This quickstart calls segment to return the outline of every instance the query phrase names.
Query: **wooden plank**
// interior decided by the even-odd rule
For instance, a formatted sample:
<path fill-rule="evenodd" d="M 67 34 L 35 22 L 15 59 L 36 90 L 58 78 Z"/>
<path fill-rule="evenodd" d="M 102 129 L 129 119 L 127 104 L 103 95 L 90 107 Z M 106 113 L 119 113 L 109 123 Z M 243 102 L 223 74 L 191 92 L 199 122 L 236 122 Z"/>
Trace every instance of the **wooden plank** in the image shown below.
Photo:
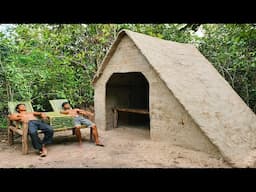
<path fill-rule="evenodd" d="M 8 102 L 8 109 L 10 114 L 17 113 L 15 109 L 16 105 L 21 103 L 24 104 L 25 104 L 27 112 L 34 112 L 31 102 L 32 101 L 13 101 L 11 102 L 12 101 Z"/>
<path fill-rule="evenodd" d="M 114 112 L 116 109 L 118 111 L 125 112 L 129 112 L 141 114 L 149 114 L 149 111 L 145 109 L 138 109 L 124 108 L 117 108 L 115 109 L 114 108 Z"/>
<path fill-rule="evenodd" d="M 52 108 L 54 111 L 55 112 L 60 112 L 62 109 L 62 103 L 67 102 L 69 101 L 66 99 L 57 99 L 55 100 L 49 100 L 50 103 Z"/>
<path fill-rule="evenodd" d="M 9 125 L 9 129 L 14 132 L 20 134 L 18 135 L 23 135 L 23 133 L 22 129 L 16 128 L 18 127 L 10 126 Z"/>
<path fill-rule="evenodd" d="M 20 135 L 23 135 L 23 133 L 22 129 L 16 129 L 16 131 L 14 131 Z"/>
<path fill-rule="evenodd" d="M 74 129 L 72 128 L 59 128 L 57 129 L 53 129 L 54 132 L 57 132 L 69 130 Z"/>
<path fill-rule="evenodd" d="M 62 128 L 58 128 L 52 130 L 55 132 L 66 131 L 67 130 L 71 130 L 75 127 L 66 127 Z M 80 129 L 87 128 L 87 126 L 83 125 L 80 127 Z"/>

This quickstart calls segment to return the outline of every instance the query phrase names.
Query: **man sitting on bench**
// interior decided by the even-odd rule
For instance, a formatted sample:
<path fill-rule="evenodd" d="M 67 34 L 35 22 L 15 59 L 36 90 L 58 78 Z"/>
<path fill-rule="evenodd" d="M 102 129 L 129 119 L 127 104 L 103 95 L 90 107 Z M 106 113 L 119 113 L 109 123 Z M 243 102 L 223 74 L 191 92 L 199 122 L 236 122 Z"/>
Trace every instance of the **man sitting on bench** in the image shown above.
<path fill-rule="evenodd" d="M 63 111 L 60 112 L 63 114 L 65 114 L 74 117 L 74 122 L 75 132 L 81 146 L 82 142 L 82 140 L 80 128 L 81 125 L 85 125 L 90 128 L 92 128 L 92 134 L 93 134 L 96 146 L 103 146 L 101 147 L 105 146 L 99 142 L 98 133 L 96 125 L 88 119 L 87 119 L 80 115 L 92 116 L 93 114 L 90 112 L 76 108 L 74 109 L 73 110 L 68 102 L 64 102 L 62 105 Z"/>
<path fill-rule="evenodd" d="M 25 104 L 18 104 L 15 109 L 18 113 L 12 114 L 8 116 L 10 120 L 24 122 L 28 123 L 28 132 L 31 138 L 33 147 L 39 151 L 41 157 L 45 157 L 47 154 L 46 144 L 50 144 L 52 142 L 53 134 L 53 129 L 51 126 L 44 122 L 36 118 L 36 116 L 41 116 L 42 119 L 46 119 L 47 117 L 44 113 L 38 112 L 28 112 L 27 113 Z M 44 133 L 44 137 L 42 141 L 39 137 L 37 131 L 40 130 Z"/>

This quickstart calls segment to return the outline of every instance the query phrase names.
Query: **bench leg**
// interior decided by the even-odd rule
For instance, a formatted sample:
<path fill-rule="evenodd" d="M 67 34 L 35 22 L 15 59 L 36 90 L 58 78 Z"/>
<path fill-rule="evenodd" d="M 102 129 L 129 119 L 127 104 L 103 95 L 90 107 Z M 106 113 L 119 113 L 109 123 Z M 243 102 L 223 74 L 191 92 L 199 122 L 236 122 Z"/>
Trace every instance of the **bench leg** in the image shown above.
<path fill-rule="evenodd" d="M 72 135 L 75 135 L 75 128 L 72 128 Z"/>
<path fill-rule="evenodd" d="M 22 154 L 24 155 L 28 154 L 28 135 L 22 135 Z"/>
<path fill-rule="evenodd" d="M 28 126 L 26 122 L 24 125 L 23 123 L 23 127 L 22 142 L 22 154 L 26 155 L 27 153 L 28 155 Z"/>
<path fill-rule="evenodd" d="M 90 141 L 93 142 L 93 139 L 92 128 L 90 128 Z"/>
<path fill-rule="evenodd" d="M 9 145 L 13 145 L 14 141 L 14 134 L 12 130 L 8 128 L 8 143 Z"/>

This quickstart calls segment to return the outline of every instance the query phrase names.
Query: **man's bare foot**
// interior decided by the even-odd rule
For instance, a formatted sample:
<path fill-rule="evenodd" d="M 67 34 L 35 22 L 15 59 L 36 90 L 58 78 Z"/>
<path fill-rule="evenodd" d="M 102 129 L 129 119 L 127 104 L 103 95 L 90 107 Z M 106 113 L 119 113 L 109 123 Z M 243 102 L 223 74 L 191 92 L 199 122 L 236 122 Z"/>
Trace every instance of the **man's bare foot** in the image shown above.
<path fill-rule="evenodd" d="M 104 144 L 99 143 L 95 143 L 97 147 L 98 146 L 104 147 Z"/>

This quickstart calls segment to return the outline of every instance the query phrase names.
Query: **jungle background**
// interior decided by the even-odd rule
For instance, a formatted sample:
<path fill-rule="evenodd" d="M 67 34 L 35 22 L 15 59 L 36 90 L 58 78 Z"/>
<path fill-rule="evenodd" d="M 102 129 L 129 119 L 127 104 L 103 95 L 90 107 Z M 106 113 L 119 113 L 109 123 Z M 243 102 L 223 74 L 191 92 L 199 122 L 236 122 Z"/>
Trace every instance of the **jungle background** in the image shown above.
<path fill-rule="evenodd" d="M 190 43 L 196 45 L 201 52 L 215 67 L 219 72 L 229 83 L 251 109 L 256 113 L 256 24 L 16 24 L 7 26 L 0 33 L 0 128 L 6 128 L 6 116 L 8 113 L 7 101 L 14 101 L 31 100 L 35 110 L 40 111 L 51 111 L 48 100 L 65 98 L 69 99 L 72 105 L 83 108 L 93 106 L 93 97 L 94 91 L 91 82 L 107 51 L 121 29 L 127 29 L 164 39 L 184 43 Z"/>

